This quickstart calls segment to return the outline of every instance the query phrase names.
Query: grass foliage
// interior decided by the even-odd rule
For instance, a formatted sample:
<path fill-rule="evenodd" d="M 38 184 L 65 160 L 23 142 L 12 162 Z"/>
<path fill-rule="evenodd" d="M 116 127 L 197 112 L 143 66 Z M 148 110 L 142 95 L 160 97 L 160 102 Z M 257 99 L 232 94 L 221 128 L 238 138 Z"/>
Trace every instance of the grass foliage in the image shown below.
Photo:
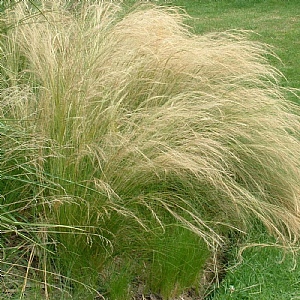
<path fill-rule="evenodd" d="M 288 253 L 279 247 L 274 245 L 274 241 L 264 234 L 258 235 L 256 231 L 256 236 L 258 244 L 254 247 L 250 244 L 242 249 L 234 248 L 231 253 L 230 262 L 227 268 L 227 272 L 226 276 L 218 288 L 212 289 L 211 294 L 207 299 L 223 300 L 228 299 L 283 299 L 297 299 L 299 295 L 298 283 L 299 279 L 299 263 L 295 264 L 295 257 L 292 253 Z"/>
<path fill-rule="evenodd" d="M 229 230 L 246 231 L 258 220 L 276 237 L 285 243 L 293 243 L 299 238 L 300 120 L 298 107 L 284 99 L 287 92 L 278 86 L 280 73 L 269 64 L 266 58 L 269 51 L 265 45 L 248 41 L 246 33 L 233 31 L 195 36 L 183 24 L 186 17 L 183 12 L 170 8 L 142 6 L 128 12 L 119 5 L 102 1 L 69 5 L 67 0 L 41 1 L 38 6 L 24 0 L 5 10 L 1 17 L 0 77 L 1 183 L 1 238 L 3 271 L 10 282 L 19 277 L 24 283 L 13 289 L 22 296 L 36 282 L 43 287 L 45 299 L 55 295 L 56 299 L 99 297 L 117 300 L 131 297 L 131 291 L 145 283 L 144 292 L 161 293 L 165 299 L 179 295 L 185 288 L 195 285 L 209 255 L 220 245 Z"/>

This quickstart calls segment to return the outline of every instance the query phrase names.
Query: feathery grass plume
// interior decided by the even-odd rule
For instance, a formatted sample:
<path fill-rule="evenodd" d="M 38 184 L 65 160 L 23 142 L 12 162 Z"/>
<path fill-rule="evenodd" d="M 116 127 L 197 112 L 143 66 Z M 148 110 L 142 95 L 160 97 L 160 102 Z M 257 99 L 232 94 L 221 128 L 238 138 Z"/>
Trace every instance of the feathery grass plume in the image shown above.
<path fill-rule="evenodd" d="M 145 264 L 160 279 L 172 260 L 164 260 L 171 248 L 181 256 L 182 244 L 176 246 L 177 230 L 199 248 L 198 255 L 206 258 L 226 233 L 226 228 L 247 231 L 250 224 L 259 220 L 273 234 L 284 242 L 295 242 L 299 236 L 300 155 L 299 150 L 299 108 L 285 99 L 285 92 L 278 85 L 277 79 L 281 74 L 267 62 L 268 48 L 261 44 L 248 41 L 246 33 L 234 31 L 194 36 L 183 23 L 185 15 L 176 9 L 151 6 L 142 6 L 128 13 L 123 12 L 121 6 L 103 1 L 83 3 L 69 7 L 67 1 L 41 1 L 39 7 L 24 1 L 5 11 L 2 20 L 8 29 L 1 37 L 1 103 L 0 110 L 1 124 L 23 134 L 16 136 L 11 133 L 4 134 L 2 168 L 7 179 L 2 186 L 1 205 L 18 205 L 18 211 L 22 217 L 24 207 L 30 223 L 43 224 L 43 233 L 57 245 L 51 249 L 57 253 L 54 260 L 43 260 L 45 270 L 54 270 L 63 276 L 64 283 L 69 285 L 80 295 L 79 281 L 95 290 L 99 288 L 99 273 L 104 279 L 113 278 L 112 284 L 128 282 L 138 275 L 148 281 L 149 290 L 163 293 L 166 298 L 179 293 L 196 281 L 203 267 L 201 260 L 189 282 L 184 274 L 170 277 L 171 284 L 162 285 L 154 278 L 140 275 L 146 272 L 140 267 Z M 113 265 L 120 266 L 119 273 L 127 275 L 116 279 L 110 272 L 116 269 Z M 132 262 L 132 278 L 126 271 L 128 261 Z M 191 261 L 197 251 L 191 250 Z M 161 254 L 158 259 L 153 259 L 156 252 Z M 1 226 L 5 225 L 5 219 L 1 218 Z"/>

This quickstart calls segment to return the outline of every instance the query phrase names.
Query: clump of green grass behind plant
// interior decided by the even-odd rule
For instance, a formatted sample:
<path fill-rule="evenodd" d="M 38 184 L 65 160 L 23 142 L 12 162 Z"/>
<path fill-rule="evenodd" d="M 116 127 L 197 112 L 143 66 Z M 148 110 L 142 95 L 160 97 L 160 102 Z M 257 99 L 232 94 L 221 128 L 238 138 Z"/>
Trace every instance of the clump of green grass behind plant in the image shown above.
<path fill-rule="evenodd" d="M 29 280 L 38 281 L 43 286 L 44 297 L 85 298 L 97 296 L 112 299 L 129 299 L 132 292 L 144 285 L 143 293 L 161 293 L 165 299 L 177 296 L 190 286 L 196 286 L 207 259 L 223 241 L 229 230 L 247 231 L 258 218 L 274 236 L 288 243 L 295 242 L 299 235 L 299 128 L 299 108 L 285 100 L 285 92 L 278 86 L 277 79 L 280 75 L 265 59 L 268 49 L 263 45 L 249 41 L 243 32 L 228 32 L 195 36 L 183 24 L 185 15 L 176 9 L 150 6 L 142 6 L 125 13 L 119 5 L 101 1 L 68 6 L 66 1 L 41 2 L 37 5 L 24 1 L 6 10 L 2 16 L 1 57 L 1 132 L 2 136 L 1 229 L 6 234 L 1 242 L 12 258 L 12 249 L 23 251 L 26 265 L 4 259 L 6 279 L 17 274 L 24 280 L 18 293 L 30 290 Z M 16 233 L 15 245 L 9 245 L 7 240 Z"/>

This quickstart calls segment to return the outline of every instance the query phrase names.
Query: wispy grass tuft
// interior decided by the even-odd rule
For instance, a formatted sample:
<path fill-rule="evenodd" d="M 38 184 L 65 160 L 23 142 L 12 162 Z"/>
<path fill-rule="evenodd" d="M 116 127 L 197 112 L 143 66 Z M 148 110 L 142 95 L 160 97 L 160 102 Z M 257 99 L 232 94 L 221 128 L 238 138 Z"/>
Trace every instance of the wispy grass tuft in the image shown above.
<path fill-rule="evenodd" d="M 34 256 L 40 262 L 36 268 L 42 270 L 46 296 L 57 283 L 47 275 L 56 272 L 65 288 L 69 287 L 73 295 L 88 297 L 85 290 L 88 284 L 93 298 L 101 283 L 100 277 L 111 278 L 111 285 L 126 286 L 126 281 L 134 286 L 134 278 L 143 278 L 153 292 L 162 293 L 166 299 L 181 292 L 195 282 L 207 257 L 223 239 L 228 230 L 247 231 L 258 219 L 275 236 L 285 243 L 297 242 L 299 235 L 299 195 L 300 127 L 299 108 L 285 99 L 286 91 L 279 87 L 277 79 L 282 75 L 267 62 L 268 47 L 247 40 L 247 33 L 232 31 L 195 37 L 183 23 L 185 15 L 176 9 L 150 6 L 142 6 L 126 14 L 119 5 L 102 1 L 68 6 L 66 1 L 51 1 L 41 1 L 39 6 L 24 1 L 5 11 L 1 18 L 7 29 L 1 36 L 1 78 L 0 105 L 2 152 L 1 211 L 1 230 L 10 226 L 5 215 L 22 218 L 13 224 L 21 244 L 24 237 L 18 234 L 28 227 L 28 234 L 35 233 L 30 242 L 40 249 L 38 254 L 28 251 L 29 258 Z M 201 245 L 198 254 L 203 257 L 192 272 L 190 265 L 182 265 L 183 243 L 186 238 L 187 244 L 186 261 L 193 261 L 196 252 L 188 244 Z M 112 300 L 131 294 L 107 287 L 102 294 L 109 293 Z M 132 277 L 126 273 L 128 261 L 140 262 L 131 271 Z M 119 263 L 120 277 L 110 275 Z M 170 246 L 179 256 L 173 260 L 169 252 Z M 143 276 L 142 265 L 146 266 L 150 276 Z M 179 235 L 173 234 L 179 228 L 183 229 Z M 180 236 L 185 238 L 179 243 L 175 243 Z M 181 270 L 175 273 L 167 268 L 172 265 L 172 270 Z M 187 280 L 186 271 L 193 275 Z M 164 273 L 168 278 L 162 284 Z"/>

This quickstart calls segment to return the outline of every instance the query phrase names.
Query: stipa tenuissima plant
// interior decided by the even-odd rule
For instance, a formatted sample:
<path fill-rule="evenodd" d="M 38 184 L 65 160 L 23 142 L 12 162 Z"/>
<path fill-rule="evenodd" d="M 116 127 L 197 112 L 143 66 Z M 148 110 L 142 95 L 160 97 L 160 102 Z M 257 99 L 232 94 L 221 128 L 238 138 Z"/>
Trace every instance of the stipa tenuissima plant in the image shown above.
<path fill-rule="evenodd" d="M 3 176 L 1 205 L 10 216 L 17 215 L 19 219 L 12 222 L 21 231 L 26 231 L 26 240 L 34 244 L 34 238 L 29 238 L 30 232 L 35 232 L 36 243 L 43 250 L 34 252 L 37 266 L 30 264 L 32 268 L 42 270 L 47 298 L 52 285 L 59 289 L 58 283 L 49 279 L 51 272 L 61 273 L 62 282 L 80 295 L 80 289 L 75 287 L 80 282 L 91 287 L 95 294 L 102 282 L 127 286 L 137 278 L 147 281 L 148 290 L 163 293 L 166 298 L 181 292 L 186 287 L 195 283 L 209 251 L 221 242 L 227 228 L 246 231 L 258 219 L 273 234 L 284 242 L 296 241 L 299 235 L 299 145 L 299 108 L 285 99 L 285 92 L 278 86 L 277 79 L 280 74 L 268 64 L 266 46 L 248 40 L 243 32 L 229 32 L 194 36 L 183 23 L 184 15 L 173 8 L 142 7 L 124 15 L 120 6 L 102 1 L 98 3 L 70 5 L 63 1 L 42 1 L 39 6 L 23 2 L 6 11 L 1 21 L 8 26 L 1 37 L 1 128 L 5 128 L 2 141 L 4 158 L 1 162 Z M 173 243 L 179 236 L 183 236 L 198 249 L 198 254 L 191 250 L 190 261 L 199 256 L 194 276 L 187 283 L 185 274 L 167 269 L 172 265 L 179 271 L 182 254 L 182 243 Z M 116 289 L 110 293 L 112 300 L 131 295 L 127 290 L 119 294 Z M 171 283 L 163 285 L 159 282 L 162 274 L 169 274 Z M 163 262 L 171 247 L 174 254 Z M 6 226 L 5 218 L 1 218 L 1 227 Z M 147 276 L 142 266 L 151 270 Z M 111 269 L 121 277 L 113 276 Z"/>

